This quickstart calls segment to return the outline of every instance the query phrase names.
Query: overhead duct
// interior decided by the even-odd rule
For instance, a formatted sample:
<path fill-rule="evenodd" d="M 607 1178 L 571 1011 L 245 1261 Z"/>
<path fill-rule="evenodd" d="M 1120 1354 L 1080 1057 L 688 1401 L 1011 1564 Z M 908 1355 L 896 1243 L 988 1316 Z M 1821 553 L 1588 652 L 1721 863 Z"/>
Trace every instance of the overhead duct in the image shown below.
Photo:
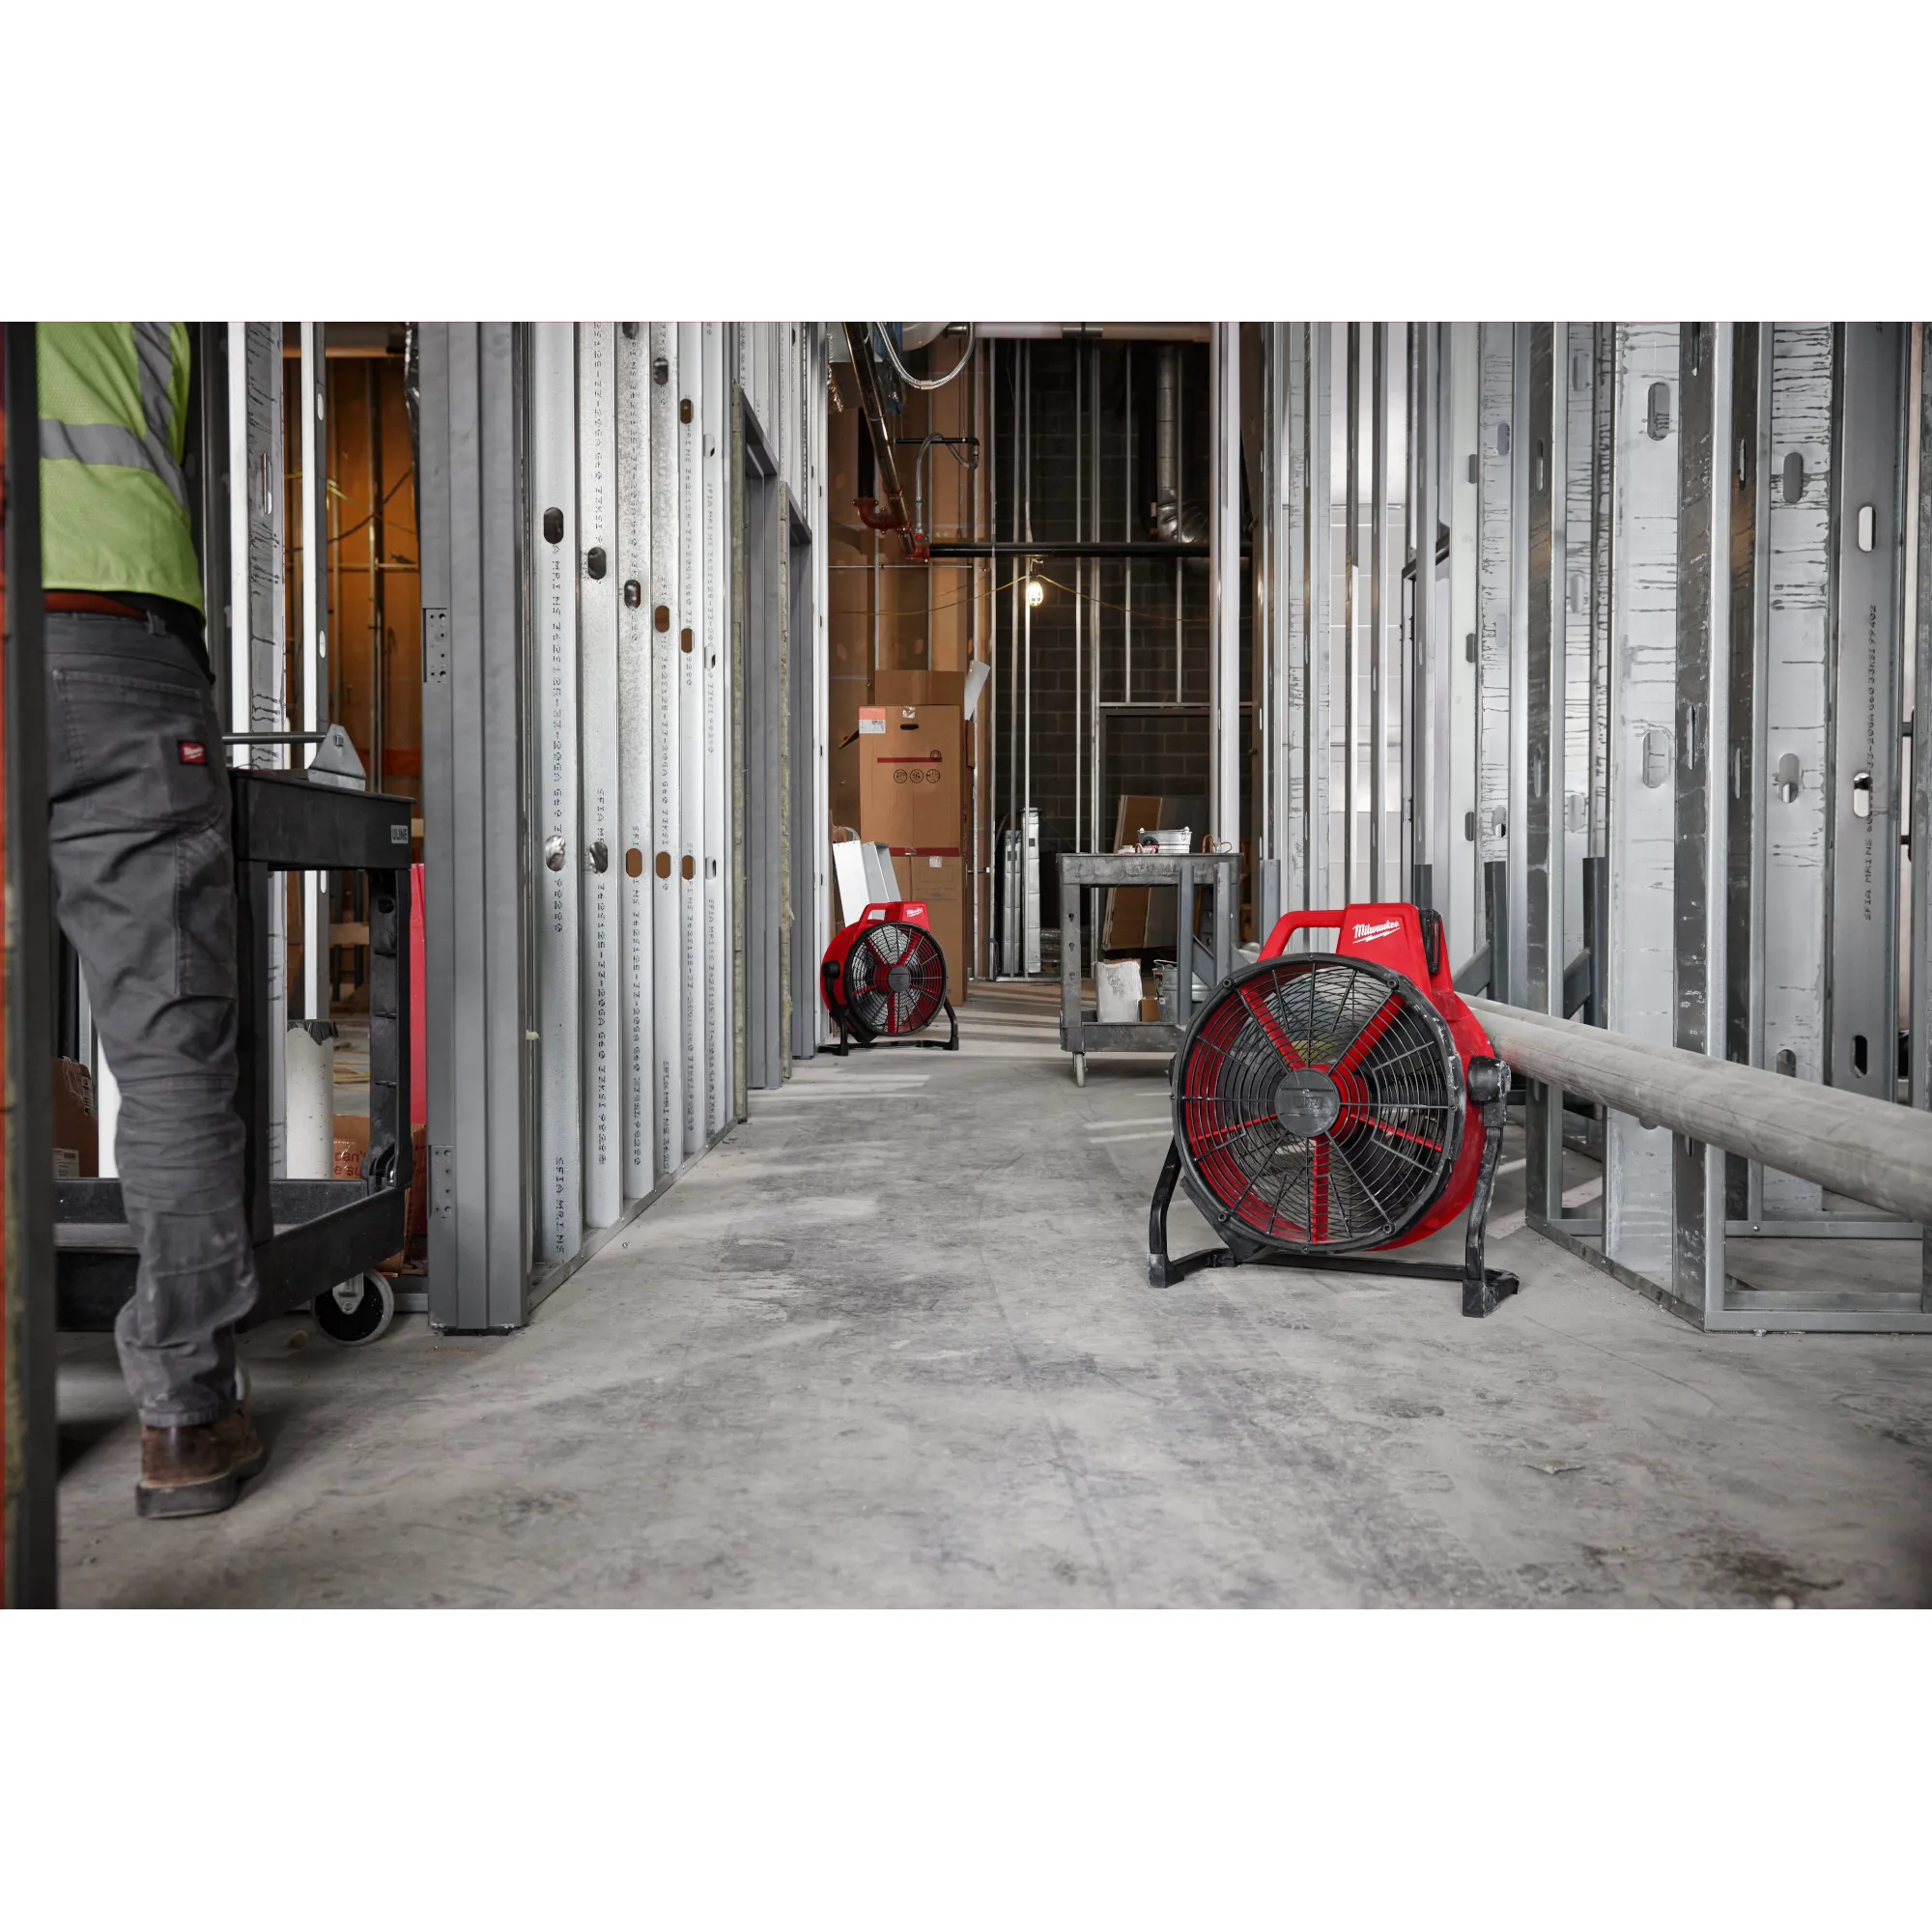
<path fill-rule="evenodd" d="M 1206 536 L 1206 517 L 1198 507 L 1183 513 L 1180 501 L 1179 350 L 1174 343 L 1163 343 L 1158 352 L 1155 376 L 1155 496 L 1151 510 L 1151 534 L 1163 543 L 1199 544 Z"/>
<path fill-rule="evenodd" d="M 903 354 L 927 348 L 955 327 L 962 332 L 972 325 L 942 322 L 900 323 L 897 349 Z M 851 361 L 851 352 L 840 326 L 828 330 L 828 359 L 836 364 Z M 878 324 L 880 329 L 890 329 L 893 324 Z"/>
<path fill-rule="evenodd" d="M 992 322 L 972 325 L 980 340 L 1016 340 L 1137 342 L 1208 342 L 1210 326 L 1204 322 Z M 950 329 L 964 329 L 965 324 L 922 322 L 901 324 L 898 346 L 902 354 L 929 346 Z M 836 325 L 828 335 L 830 360 L 847 362 L 851 355 Z"/>

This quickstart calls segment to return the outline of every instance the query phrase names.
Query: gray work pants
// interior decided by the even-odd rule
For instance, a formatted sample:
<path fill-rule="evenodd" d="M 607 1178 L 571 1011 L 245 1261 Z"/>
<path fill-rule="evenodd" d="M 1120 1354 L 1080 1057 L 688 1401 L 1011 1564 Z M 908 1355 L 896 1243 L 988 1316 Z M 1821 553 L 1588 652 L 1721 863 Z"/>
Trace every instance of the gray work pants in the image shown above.
<path fill-rule="evenodd" d="M 49 612 L 46 621 L 51 867 L 57 917 L 80 959 L 100 1042 L 121 1093 L 115 1149 L 126 1210 L 140 1255 L 135 1292 L 114 1329 L 124 1375 L 144 1424 L 166 1427 L 213 1422 L 234 1407 L 234 1325 L 255 1302 L 257 1284 L 243 1204 L 243 1123 L 237 1110 L 237 962 L 229 787 L 211 688 L 185 645 L 147 624 L 102 615 Z"/>

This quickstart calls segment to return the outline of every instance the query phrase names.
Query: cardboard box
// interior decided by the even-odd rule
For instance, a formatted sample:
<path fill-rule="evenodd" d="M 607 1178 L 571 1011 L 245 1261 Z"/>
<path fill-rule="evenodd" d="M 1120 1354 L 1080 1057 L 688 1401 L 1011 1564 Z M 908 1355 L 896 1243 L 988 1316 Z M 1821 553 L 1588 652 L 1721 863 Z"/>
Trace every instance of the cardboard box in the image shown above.
<path fill-rule="evenodd" d="M 860 790 L 858 827 L 864 840 L 890 845 L 895 856 L 959 858 L 962 841 L 963 755 L 961 719 L 958 706 L 906 704 L 864 707 L 859 722 Z"/>
<path fill-rule="evenodd" d="M 54 1179 L 76 1179 L 99 1176 L 99 1141 L 89 1068 L 75 1061 L 55 1057 L 52 1066 L 52 1126 L 53 1171 Z"/>
<path fill-rule="evenodd" d="M 931 930 L 946 961 L 948 995 L 956 1008 L 965 1002 L 968 965 L 965 941 L 964 865 L 959 857 L 895 856 L 895 863 L 907 902 L 924 902 Z"/>

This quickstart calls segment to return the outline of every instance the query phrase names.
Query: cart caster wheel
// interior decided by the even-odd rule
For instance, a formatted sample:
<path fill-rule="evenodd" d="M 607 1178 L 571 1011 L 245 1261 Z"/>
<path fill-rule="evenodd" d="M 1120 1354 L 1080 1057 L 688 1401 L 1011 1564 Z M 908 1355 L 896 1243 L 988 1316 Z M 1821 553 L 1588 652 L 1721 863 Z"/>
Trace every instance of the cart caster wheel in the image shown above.
<path fill-rule="evenodd" d="M 1073 1057 L 1073 1076 L 1077 1088 L 1085 1089 L 1087 1077 L 1087 1056 L 1083 1053 L 1076 1053 Z"/>
<path fill-rule="evenodd" d="M 330 1339 L 345 1347 L 362 1346 L 378 1340 L 389 1327 L 395 1313 L 394 1292 L 386 1276 L 371 1271 L 339 1284 L 314 1298 L 312 1308 L 319 1328 Z"/>

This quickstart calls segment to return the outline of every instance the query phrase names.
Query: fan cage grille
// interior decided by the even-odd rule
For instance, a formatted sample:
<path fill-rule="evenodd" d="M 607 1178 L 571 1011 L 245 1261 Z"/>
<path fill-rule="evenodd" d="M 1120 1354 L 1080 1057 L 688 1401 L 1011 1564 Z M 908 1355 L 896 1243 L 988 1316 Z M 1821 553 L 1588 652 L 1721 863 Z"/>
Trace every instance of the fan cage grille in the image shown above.
<path fill-rule="evenodd" d="M 1460 1062 L 1444 1020 L 1406 977 L 1373 964 L 1330 955 L 1302 955 L 1247 969 L 1208 1001 L 1184 1041 L 1175 1069 L 1175 1134 L 1198 1205 L 1225 1227 L 1239 1226 L 1252 1239 L 1295 1251 L 1344 1251 L 1390 1245 L 1440 1197 L 1460 1151 L 1464 1110 Z M 1323 1130 L 1303 1134 L 1284 1124 L 1276 1106 L 1286 1074 L 1318 1068 L 1332 1078 L 1337 1116 Z"/>
<path fill-rule="evenodd" d="M 843 974 L 845 1003 L 852 1022 L 869 1037 L 896 1037 L 916 1033 L 935 1019 L 946 996 L 944 957 L 931 935 L 919 927 L 895 920 L 868 923 L 850 950 Z M 895 990 L 891 983 L 892 972 L 900 966 L 907 972 L 904 987 Z"/>

